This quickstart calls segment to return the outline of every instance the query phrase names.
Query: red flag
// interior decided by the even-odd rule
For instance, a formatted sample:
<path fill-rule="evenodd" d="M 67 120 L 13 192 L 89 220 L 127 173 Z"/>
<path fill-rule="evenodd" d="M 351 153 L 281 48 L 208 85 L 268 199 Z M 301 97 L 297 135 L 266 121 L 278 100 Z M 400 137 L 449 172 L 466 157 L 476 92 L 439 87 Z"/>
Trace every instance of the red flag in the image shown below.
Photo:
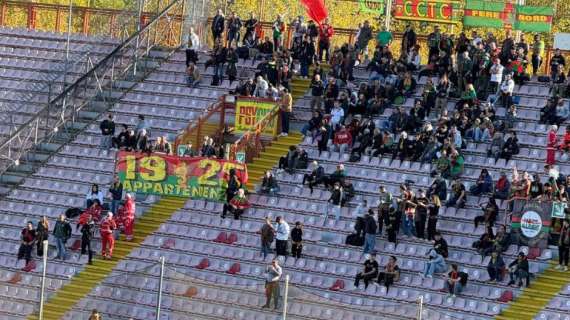
<path fill-rule="evenodd" d="M 325 6 L 324 1 L 325 0 L 301 0 L 302 5 L 303 4 L 306 9 L 307 15 L 314 21 L 318 24 L 320 25 L 323 20 L 328 17 L 328 12 Z"/>

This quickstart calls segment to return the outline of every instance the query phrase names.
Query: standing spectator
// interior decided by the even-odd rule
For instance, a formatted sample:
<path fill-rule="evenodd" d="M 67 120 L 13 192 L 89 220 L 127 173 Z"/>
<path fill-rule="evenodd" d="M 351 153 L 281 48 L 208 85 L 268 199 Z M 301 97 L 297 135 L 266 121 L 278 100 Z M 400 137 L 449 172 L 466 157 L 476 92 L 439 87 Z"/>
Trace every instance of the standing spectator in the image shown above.
<path fill-rule="evenodd" d="M 397 259 L 394 255 L 390 256 L 386 265 L 385 266 L 384 271 L 379 273 L 377 281 L 380 285 L 383 281 L 386 288 L 386 292 L 388 292 L 391 285 L 395 282 L 399 281 L 400 275 L 400 270 L 397 264 Z"/>
<path fill-rule="evenodd" d="M 415 199 L 416 208 L 415 213 L 414 220 L 416 237 L 421 239 L 425 239 L 425 233 L 429 202 L 426 196 L 424 191 L 420 189 L 418 192 L 418 196 Z"/>
<path fill-rule="evenodd" d="M 490 85 L 490 90 L 492 94 L 496 94 L 498 91 L 499 86 L 502 82 L 503 74 L 504 67 L 503 66 L 498 58 L 495 58 L 489 72 L 490 72 L 491 76 Z"/>
<path fill-rule="evenodd" d="M 235 45 L 237 48 L 240 38 L 240 31 L 242 26 L 242 22 L 241 20 L 236 13 L 237 12 L 232 12 L 227 20 L 227 39 L 228 41 L 227 46 L 229 47 L 233 47 L 233 44 L 235 40 Z"/>
<path fill-rule="evenodd" d="M 503 278 L 503 271 L 505 267 L 505 263 L 502 257 L 499 252 L 495 251 L 491 252 L 491 257 L 488 263 L 487 268 L 488 273 L 491 283 L 495 283 L 497 281 L 501 282 Z"/>
<path fill-rule="evenodd" d="M 560 49 L 557 48 L 554 54 L 551 59 L 550 63 L 551 73 L 551 79 L 554 81 L 562 71 L 564 69 L 565 65 L 565 59 L 563 55 L 561 53 Z"/>
<path fill-rule="evenodd" d="M 412 25 L 408 24 L 403 35 L 402 39 L 401 52 L 403 52 L 407 53 L 415 47 L 417 43 L 417 36 Z"/>
<path fill-rule="evenodd" d="M 532 47 L 532 64 L 533 76 L 536 76 L 538 71 L 542 64 L 542 58 L 543 60 L 545 46 L 544 41 L 542 41 L 539 34 L 534 35 L 534 41 Z"/>
<path fill-rule="evenodd" d="M 81 225 L 81 231 L 80 229 L 82 235 L 81 240 L 81 255 L 88 254 L 88 264 L 92 264 L 93 251 L 91 245 L 91 241 L 94 239 L 95 223 L 93 220 L 93 216 L 90 215 L 87 222 Z"/>
<path fill-rule="evenodd" d="M 36 228 L 37 250 L 37 256 L 42 258 L 43 254 L 43 241 L 48 240 L 49 236 L 49 222 L 46 216 L 42 216 Z"/>
<path fill-rule="evenodd" d="M 557 270 L 568 271 L 568 267 L 570 251 L 570 225 L 568 220 L 564 220 L 562 227 L 560 231 L 560 234 L 558 242 L 559 258 L 559 265 L 554 268 Z"/>
<path fill-rule="evenodd" d="M 249 38 L 256 40 L 256 29 L 259 25 L 259 22 L 254 12 L 250 12 L 250 16 L 248 20 L 245 21 L 245 25 L 246 31 L 244 38 L 243 37 L 244 41 Z"/>
<path fill-rule="evenodd" d="M 105 218 L 101 222 L 99 227 L 102 244 L 102 254 L 103 259 L 111 260 L 114 247 L 114 242 L 115 240 L 113 236 L 114 231 L 117 227 L 114 219 L 113 218 L 113 213 L 109 212 Z"/>
<path fill-rule="evenodd" d="M 301 45 L 304 37 L 307 32 L 307 27 L 305 23 L 304 22 L 304 18 L 303 16 L 299 16 L 292 22 L 293 34 L 293 45 L 292 43 L 293 48 L 292 50 L 298 49 Z"/>
<path fill-rule="evenodd" d="M 275 231 L 276 231 L 271 222 L 271 220 L 269 217 L 265 217 L 265 222 L 262 226 L 259 232 L 259 233 L 261 237 L 261 253 L 264 259 L 266 258 L 271 249 L 270 248 L 275 238 Z"/>
<path fill-rule="evenodd" d="M 292 243 L 291 248 L 292 256 L 298 259 L 301 258 L 302 251 L 303 247 L 302 241 L 303 233 L 303 226 L 301 222 L 297 221 L 294 228 L 292 229 L 291 234 L 291 239 Z"/>
<path fill-rule="evenodd" d="M 123 186 L 119 179 L 119 178 L 116 174 L 114 177 L 113 183 L 109 189 L 109 191 L 111 194 L 112 198 L 110 210 L 111 212 L 116 213 L 119 207 L 119 205 L 122 199 L 123 190 Z"/>
<path fill-rule="evenodd" d="M 18 260 L 24 259 L 27 266 L 30 262 L 34 243 L 36 240 L 36 232 L 31 221 L 28 221 L 26 227 L 22 230 L 20 238 L 21 242 L 18 252 L 17 256 Z"/>
<path fill-rule="evenodd" d="M 269 84 L 268 83 L 262 76 L 258 76 L 256 79 L 256 83 L 254 93 L 253 91 L 253 96 L 263 98 L 267 97 L 267 92 L 269 88 Z"/>
<path fill-rule="evenodd" d="M 392 33 L 385 28 L 384 25 L 377 35 L 377 44 L 381 47 L 389 47 L 392 42 L 393 38 Z"/>
<path fill-rule="evenodd" d="M 279 216 L 276 219 L 277 226 L 276 229 L 276 256 L 287 256 L 287 243 L 289 238 L 290 232 L 290 227 L 283 217 Z"/>
<path fill-rule="evenodd" d="M 150 134 L 150 124 L 145 120 L 145 116 L 141 114 L 142 115 L 138 115 L 138 120 L 137 124 L 135 128 L 136 137 L 137 141 L 141 135 L 142 135 L 143 131 Z"/>
<path fill-rule="evenodd" d="M 358 289 L 360 280 L 363 280 L 365 284 L 365 290 L 366 290 L 370 282 L 378 276 L 379 266 L 376 260 L 376 255 L 375 251 L 365 255 L 366 259 L 364 263 L 363 270 L 356 275 L 354 285 L 355 288 Z"/>
<path fill-rule="evenodd" d="M 274 309 L 278 309 L 279 303 L 279 283 L 282 273 L 282 269 L 279 265 L 277 259 L 273 259 L 270 266 L 266 267 L 266 279 L 265 286 L 266 302 L 262 308 L 269 308 L 271 300 L 272 298 L 274 302 Z"/>
<path fill-rule="evenodd" d="M 285 31 L 285 22 L 284 24 L 282 15 L 278 15 L 276 21 L 275 20 L 272 27 L 273 31 L 273 35 L 274 51 L 281 51 L 281 50 L 283 46 L 283 35 Z"/>
<path fill-rule="evenodd" d="M 281 127 L 281 136 L 288 136 L 289 130 L 290 117 L 292 112 L 293 104 L 293 99 L 291 94 L 288 89 L 284 88 L 282 91 L 282 96 L 280 105 Z"/>
<path fill-rule="evenodd" d="M 442 273 L 446 271 L 447 267 L 443 256 L 438 253 L 432 248 L 428 253 L 428 260 L 425 264 L 424 268 L 424 272 L 422 273 L 422 277 L 433 278 L 433 273 Z"/>
<path fill-rule="evenodd" d="M 323 82 L 320 77 L 321 76 L 317 74 L 317 76 L 316 74 L 311 82 L 311 95 L 312 97 L 310 105 L 312 110 L 316 111 L 314 110 L 320 111 L 322 108 L 323 99 L 323 95 L 325 90 L 325 87 Z"/>
<path fill-rule="evenodd" d="M 72 232 L 71 228 L 68 222 L 65 217 L 65 215 L 61 214 L 53 229 L 53 235 L 55 239 L 58 252 L 56 258 L 56 259 L 60 259 L 65 260 L 66 256 L 66 250 L 65 246 L 67 241 L 71 236 Z"/>
<path fill-rule="evenodd" d="M 439 196 L 435 193 L 431 195 L 430 201 L 428 206 L 428 210 L 427 233 L 427 240 L 434 240 L 437 228 L 437 222 L 438 218 L 439 210 L 441 206 L 441 202 Z"/>
<path fill-rule="evenodd" d="M 188 46 L 186 50 L 186 66 L 189 67 L 191 63 L 195 65 L 198 61 L 199 60 L 197 52 L 200 50 L 200 40 L 193 27 L 191 27 L 189 33 L 189 41 Z"/>
<path fill-rule="evenodd" d="M 99 190 L 99 186 L 97 184 L 93 184 L 90 191 L 86 194 L 86 208 L 88 208 L 92 206 L 94 200 L 98 200 L 100 204 L 103 204 L 103 196 L 104 198 L 103 192 Z"/>
<path fill-rule="evenodd" d="M 373 36 L 372 33 L 372 29 L 370 25 L 368 20 L 365 20 L 363 26 L 359 29 L 359 33 L 357 38 L 356 41 L 356 45 L 358 50 L 360 54 L 367 53 L 368 51 L 368 45 Z"/>
<path fill-rule="evenodd" d="M 546 147 L 547 151 L 546 164 L 549 165 L 553 165 L 556 163 L 555 156 L 556 151 L 558 143 L 557 132 L 558 128 L 556 125 L 552 125 L 548 133 L 547 140 L 547 145 Z"/>
<path fill-rule="evenodd" d="M 125 202 L 123 206 L 119 211 L 117 217 L 119 221 L 119 224 L 123 226 L 124 232 L 127 241 L 131 241 L 133 238 L 134 229 L 135 213 L 136 209 L 135 208 L 135 202 L 131 195 L 132 194 L 127 193 L 125 197 Z"/>
<path fill-rule="evenodd" d="M 374 212 L 370 209 L 367 214 L 364 218 L 364 244 L 363 253 L 365 254 L 373 252 L 375 250 L 376 242 L 377 227 L 377 223 L 373 216 Z"/>
<path fill-rule="evenodd" d="M 229 203 L 237 193 L 238 191 L 242 186 L 241 182 L 238 177 L 235 169 L 230 169 L 229 174 L 228 181 L 228 185 L 226 189 L 226 202 Z"/>
<path fill-rule="evenodd" d="M 515 84 L 515 83 L 512 78 L 511 74 L 506 74 L 503 82 L 500 87 L 501 99 L 501 103 L 503 107 L 507 109 L 511 106 L 513 102 L 512 98 L 514 90 Z"/>
<path fill-rule="evenodd" d="M 466 274 L 462 272 L 459 272 L 457 264 L 451 264 L 451 269 L 447 276 L 446 286 L 448 291 L 450 295 L 454 298 L 461 293 L 464 288 L 466 284 L 467 280 Z"/>
<path fill-rule="evenodd" d="M 108 149 L 112 147 L 112 140 L 114 136 L 115 132 L 115 124 L 113 120 L 113 115 L 109 113 L 107 119 L 103 120 L 100 125 L 101 135 L 102 133 L 101 147 L 105 149 Z"/>
<path fill-rule="evenodd" d="M 217 12 L 212 21 L 211 30 L 213 37 L 214 42 L 218 41 L 221 37 L 224 31 L 225 25 L 225 18 L 223 14 L 221 9 L 218 9 Z"/>
<path fill-rule="evenodd" d="M 330 59 L 330 49 L 331 39 L 334 34 L 334 29 L 330 24 L 328 16 L 324 21 L 319 27 L 319 57 L 318 55 L 319 62 L 322 62 L 323 56 L 325 54 L 325 60 L 327 63 Z"/>
<path fill-rule="evenodd" d="M 520 288 L 523 284 L 523 279 L 526 279 L 526 284 L 527 288 L 530 284 L 529 269 L 529 264 L 524 252 L 519 252 L 517 259 L 510 263 L 508 267 L 509 269 L 509 275 L 510 279 L 508 285 L 509 286 L 515 284 L 517 281 Z"/>
<path fill-rule="evenodd" d="M 428 39 L 427 39 L 429 50 L 428 57 L 440 56 L 440 51 L 441 35 L 439 26 L 436 25 L 433 32 L 428 35 Z"/>

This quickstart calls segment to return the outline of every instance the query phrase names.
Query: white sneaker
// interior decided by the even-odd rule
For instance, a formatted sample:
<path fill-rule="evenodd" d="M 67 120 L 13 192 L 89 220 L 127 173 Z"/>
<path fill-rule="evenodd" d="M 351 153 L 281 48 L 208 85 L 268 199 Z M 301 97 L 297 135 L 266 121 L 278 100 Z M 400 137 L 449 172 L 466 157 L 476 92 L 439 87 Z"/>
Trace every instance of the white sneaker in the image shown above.
<path fill-rule="evenodd" d="M 567 270 L 568 272 L 568 267 L 566 266 L 564 266 L 562 270 L 566 272 Z"/>
<path fill-rule="evenodd" d="M 432 275 L 428 275 L 425 277 L 429 278 L 433 278 L 433 276 Z"/>
<path fill-rule="evenodd" d="M 555 270 L 560 270 L 564 267 L 561 265 L 557 265 L 555 268 Z"/>

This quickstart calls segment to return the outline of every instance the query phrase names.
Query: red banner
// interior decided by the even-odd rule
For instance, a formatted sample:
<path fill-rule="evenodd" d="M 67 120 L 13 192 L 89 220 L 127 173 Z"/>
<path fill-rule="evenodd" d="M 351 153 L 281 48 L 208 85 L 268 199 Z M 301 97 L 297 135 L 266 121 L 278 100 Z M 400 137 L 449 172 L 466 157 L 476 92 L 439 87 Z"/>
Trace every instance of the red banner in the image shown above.
<path fill-rule="evenodd" d="M 116 171 L 123 185 L 124 190 L 128 192 L 169 196 L 175 196 L 224 201 L 225 191 L 230 170 L 235 169 L 237 177 L 245 184 L 248 178 L 246 165 L 239 162 L 207 158 L 170 156 L 157 153 L 150 154 L 126 152 L 122 151 L 118 153 L 116 164 Z"/>

